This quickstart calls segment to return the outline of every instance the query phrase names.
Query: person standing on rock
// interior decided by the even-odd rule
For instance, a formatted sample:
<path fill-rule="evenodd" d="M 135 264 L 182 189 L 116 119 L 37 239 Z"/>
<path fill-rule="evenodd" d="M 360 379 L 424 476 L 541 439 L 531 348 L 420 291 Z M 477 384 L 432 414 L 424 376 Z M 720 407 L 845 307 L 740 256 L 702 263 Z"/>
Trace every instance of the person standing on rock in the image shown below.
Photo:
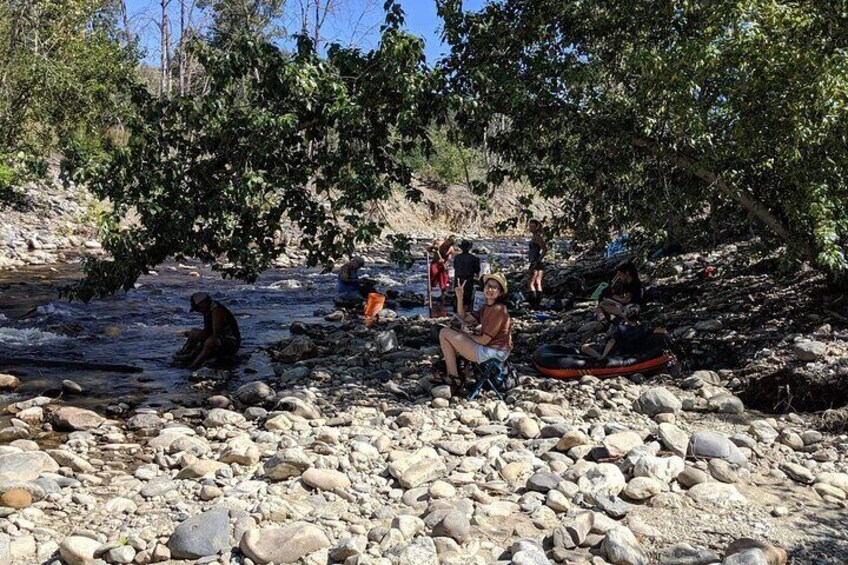
<path fill-rule="evenodd" d="M 454 266 L 456 283 L 455 292 L 457 296 L 457 307 L 460 293 L 462 294 L 463 304 L 467 307 L 473 309 L 475 301 L 475 283 L 479 277 L 481 268 L 479 257 L 472 253 L 473 243 L 468 240 L 461 240 L 460 245 L 461 253 L 454 258 Z M 460 286 L 463 290 L 459 291 Z"/>
<path fill-rule="evenodd" d="M 189 362 L 188 369 L 197 369 L 207 360 L 215 358 L 226 358 L 233 357 L 237 352 L 241 343 L 241 337 L 237 322 L 231 311 L 204 292 L 196 292 L 190 297 L 191 311 L 201 313 L 204 318 L 204 327 L 200 329 L 191 329 L 186 332 L 187 340 L 183 347 L 178 351 L 175 357 L 177 361 Z"/>
<path fill-rule="evenodd" d="M 506 278 L 500 272 L 483 276 L 485 303 L 481 309 L 472 314 L 467 314 L 464 305 L 464 284 L 457 286 L 457 307 L 459 317 L 469 324 L 481 323 L 480 333 L 470 335 L 451 328 L 443 328 L 439 335 L 441 349 L 446 363 L 448 380 L 454 383 L 459 383 L 457 355 L 479 364 L 494 359 L 505 361 L 512 350 L 511 319 L 504 301 L 508 290 Z"/>
<path fill-rule="evenodd" d="M 547 244 L 543 236 L 541 220 L 531 219 L 528 224 L 528 229 L 531 235 L 531 239 L 528 244 L 529 276 L 528 299 L 531 309 L 539 309 L 543 295 L 543 280 L 545 267 L 544 262 L 544 258 L 547 253 Z"/>
<path fill-rule="evenodd" d="M 618 266 L 611 287 L 611 295 L 601 299 L 597 311 L 599 320 L 614 318 L 624 318 L 623 309 L 627 304 L 641 304 L 643 296 L 643 289 L 640 277 L 634 263 L 628 261 Z"/>
<path fill-rule="evenodd" d="M 435 240 L 429 249 L 430 255 L 430 285 L 431 289 L 437 287 L 440 289 L 440 294 L 439 299 L 443 301 L 446 290 L 450 283 L 448 264 L 454 254 L 454 250 L 455 236 L 452 235 L 443 241 L 439 240 Z"/>

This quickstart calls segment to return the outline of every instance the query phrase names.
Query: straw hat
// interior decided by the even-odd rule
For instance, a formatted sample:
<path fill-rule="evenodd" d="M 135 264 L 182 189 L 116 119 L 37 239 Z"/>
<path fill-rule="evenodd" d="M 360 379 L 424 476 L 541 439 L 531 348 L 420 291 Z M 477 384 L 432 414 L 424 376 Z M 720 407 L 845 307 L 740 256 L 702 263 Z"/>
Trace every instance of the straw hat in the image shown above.
<path fill-rule="evenodd" d="M 482 276 L 484 285 L 489 280 L 493 280 L 497 282 L 502 288 L 504 295 L 508 293 L 508 286 L 507 281 L 504 275 L 500 273 L 491 273 Z"/>

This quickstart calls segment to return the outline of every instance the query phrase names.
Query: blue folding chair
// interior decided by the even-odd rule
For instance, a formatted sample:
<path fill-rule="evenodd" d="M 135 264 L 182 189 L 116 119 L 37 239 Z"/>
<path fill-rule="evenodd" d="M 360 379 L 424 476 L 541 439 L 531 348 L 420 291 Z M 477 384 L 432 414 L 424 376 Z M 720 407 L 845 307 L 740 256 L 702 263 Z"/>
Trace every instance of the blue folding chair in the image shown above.
<path fill-rule="evenodd" d="M 501 385 L 508 374 L 510 368 L 507 361 L 502 362 L 496 359 L 491 359 L 479 365 L 479 374 L 474 387 L 467 398 L 471 400 L 475 399 L 484 388 L 492 391 L 503 402 L 504 398 L 498 387 Z"/>

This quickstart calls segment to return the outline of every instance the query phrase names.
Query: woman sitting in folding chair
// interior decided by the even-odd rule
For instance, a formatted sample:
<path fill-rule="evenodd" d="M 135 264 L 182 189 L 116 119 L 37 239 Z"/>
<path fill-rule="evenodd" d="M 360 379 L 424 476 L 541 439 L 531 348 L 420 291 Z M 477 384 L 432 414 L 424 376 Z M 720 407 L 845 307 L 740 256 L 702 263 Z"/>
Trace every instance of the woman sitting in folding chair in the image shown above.
<path fill-rule="evenodd" d="M 441 348 L 445 361 L 450 384 L 462 385 L 457 366 L 457 355 L 479 364 L 495 359 L 501 362 L 506 361 L 512 349 L 511 320 L 505 304 L 507 289 L 507 281 L 501 273 L 483 275 L 485 303 L 481 309 L 472 314 L 466 314 L 463 298 L 464 282 L 457 285 L 457 312 L 461 320 L 467 325 L 481 325 L 479 334 L 469 334 L 449 328 L 441 329 L 439 336 Z"/>

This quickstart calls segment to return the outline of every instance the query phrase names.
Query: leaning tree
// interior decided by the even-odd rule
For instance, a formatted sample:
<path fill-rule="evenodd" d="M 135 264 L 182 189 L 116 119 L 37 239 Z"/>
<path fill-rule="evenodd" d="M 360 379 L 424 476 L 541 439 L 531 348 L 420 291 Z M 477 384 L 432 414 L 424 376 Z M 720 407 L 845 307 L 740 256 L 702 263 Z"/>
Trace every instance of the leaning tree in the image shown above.
<path fill-rule="evenodd" d="M 708 231 L 724 220 L 754 226 L 766 240 L 787 250 L 785 257 L 810 259 L 832 274 L 846 272 L 845 244 L 848 239 L 848 191 L 845 178 L 848 161 L 848 16 L 842 2 L 803 2 L 795 0 L 632 0 L 503 0 L 491 2 L 479 11 L 464 12 L 461 0 L 438 0 L 451 52 L 443 64 L 454 106 L 471 141 L 482 142 L 503 158 L 504 166 L 492 171 L 488 179 L 495 184 L 508 175 L 527 179 L 543 197 L 558 197 L 566 203 L 559 221 L 579 232 L 594 232 L 637 223 L 654 235 L 685 237 Z M 492 124 L 504 124 L 493 134 Z"/>
<path fill-rule="evenodd" d="M 234 30 L 227 41 L 192 44 L 208 86 L 203 93 L 159 99 L 140 86 L 133 94 L 137 113 L 129 126 L 129 142 L 97 156 L 68 152 L 68 169 L 112 205 L 103 217 L 104 247 L 112 257 L 86 263 L 86 277 L 72 292 L 81 299 L 132 287 L 139 276 L 171 256 L 200 258 L 226 275 L 253 280 L 284 250 L 285 240 L 279 236 L 291 226 L 298 228 L 312 264 L 325 263 L 380 235 L 380 220 L 366 213 L 372 203 L 386 199 L 395 187 L 403 187 L 414 197 L 410 172 L 402 156 L 423 142 L 436 100 L 437 77 L 425 64 L 422 40 L 402 31 L 403 13 L 393 0 L 389 0 L 379 46 L 367 52 L 333 45 L 320 57 L 309 39 L 301 35 L 295 52 L 288 52 L 255 35 Z"/>

